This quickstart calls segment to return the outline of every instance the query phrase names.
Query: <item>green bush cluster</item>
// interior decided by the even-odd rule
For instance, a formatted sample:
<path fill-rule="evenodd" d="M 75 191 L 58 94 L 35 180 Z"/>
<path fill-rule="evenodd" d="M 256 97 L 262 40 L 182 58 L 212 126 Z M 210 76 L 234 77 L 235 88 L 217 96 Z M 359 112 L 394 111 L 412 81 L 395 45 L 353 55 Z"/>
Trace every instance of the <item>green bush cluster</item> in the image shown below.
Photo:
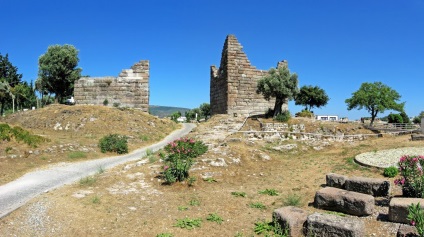
<path fill-rule="evenodd" d="M 397 176 L 399 172 L 398 168 L 394 166 L 390 166 L 390 167 L 385 168 L 383 172 L 383 175 L 386 177 L 392 178 Z"/>
<path fill-rule="evenodd" d="M 178 181 L 182 181 L 186 180 L 189 176 L 189 170 L 193 164 L 195 158 L 203 154 L 207 151 L 207 146 L 200 141 L 196 141 L 193 139 L 186 138 L 182 138 L 174 141 L 170 143 L 164 148 L 167 153 L 163 158 L 166 164 L 164 167 L 163 175 L 166 182 L 170 184 Z"/>
<path fill-rule="evenodd" d="M 288 122 L 291 117 L 291 115 L 289 111 L 287 110 L 285 111 L 284 111 L 280 114 L 279 114 L 273 119 L 279 122 Z"/>
<path fill-rule="evenodd" d="M 295 114 L 296 117 L 303 117 L 310 118 L 314 117 L 314 115 L 311 111 L 307 110 L 302 110 L 302 111 Z"/>
<path fill-rule="evenodd" d="M 34 147 L 38 147 L 36 146 L 43 142 L 47 141 L 49 140 L 40 136 L 31 134 L 29 131 L 25 130 L 22 128 L 17 126 L 12 128 L 7 124 L 0 124 L 0 140 L 6 141 L 10 141 L 13 137 L 17 142 L 23 142 L 28 145 Z"/>
<path fill-rule="evenodd" d="M 121 154 L 128 153 L 128 148 L 127 137 L 125 136 L 120 135 L 116 134 L 110 134 L 100 139 L 99 143 L 99 147 L 102 153 L 111 152 L 117 152 L 115 153 Z"/>

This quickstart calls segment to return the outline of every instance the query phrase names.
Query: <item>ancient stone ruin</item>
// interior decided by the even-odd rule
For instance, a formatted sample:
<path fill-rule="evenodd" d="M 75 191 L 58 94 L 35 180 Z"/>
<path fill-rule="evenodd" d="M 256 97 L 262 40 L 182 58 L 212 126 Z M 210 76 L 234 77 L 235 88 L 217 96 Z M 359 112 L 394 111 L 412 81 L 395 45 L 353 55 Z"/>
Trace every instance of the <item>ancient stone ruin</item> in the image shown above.
<path fill-rule="evenodd" d="M 226 114 L 247 116 L 248 115 L 264 113 L 270 108 L 273 110 L 275 99 L 268 101 L 264 99 L 262 95 L 256 93 L 257 85 L 257 81 L 264 76 L 268 72 L 265 70 L 259 70 L 252 66 L 246 55 L 243 51 L 243 48 L 234 35 L 228 35 L 224 44 L 219 70 L 213 65 L 210 69 L 210 102 L 212 114 Z M 277 68 L 283 66 L 288 66 L 285 60 L 278 63 Z M 282 110 L 288 110 L 288 103 L 284 103 Z"/>
<path fill-rule="evenodd" d="M 114 106 L 135 108 L 140 109 L 145 112 L 148 112 L 149 102 L 149 60 L 142 60 L 135 64 L 129 69 L 122 70 L 118 77 L 83 77 L 75 82 L 74 91 L 74 98 L 77 104 L 98 105 L 104 105 L 107 101 L 108 106 Z"/>

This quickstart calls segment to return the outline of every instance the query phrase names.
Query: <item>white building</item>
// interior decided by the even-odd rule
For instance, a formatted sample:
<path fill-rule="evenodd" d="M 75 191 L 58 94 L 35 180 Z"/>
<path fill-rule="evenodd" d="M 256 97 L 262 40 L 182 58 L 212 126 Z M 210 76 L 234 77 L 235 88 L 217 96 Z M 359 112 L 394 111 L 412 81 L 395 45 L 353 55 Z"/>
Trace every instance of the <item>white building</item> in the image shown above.
<path fill-rule="evenodd" d="M 340 118 L 336 115 L 316 115 L 315 118 L 316 120 L 327 121 L 338 121 L 339 119 Z"/>

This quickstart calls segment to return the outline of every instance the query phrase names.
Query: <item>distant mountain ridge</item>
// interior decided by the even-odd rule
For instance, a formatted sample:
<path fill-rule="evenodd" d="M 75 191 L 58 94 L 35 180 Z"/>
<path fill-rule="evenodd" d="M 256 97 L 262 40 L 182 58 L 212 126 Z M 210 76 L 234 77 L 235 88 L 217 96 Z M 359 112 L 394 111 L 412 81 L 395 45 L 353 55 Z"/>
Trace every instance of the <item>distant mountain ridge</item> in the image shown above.
<path fill-rule="evenodd" d="M 176 107 L 166 106 L 150 105 L 149 108 L 149 113 L 152 115 L 157 116 L 161 118 L 169 116 L 174 113 L 179 111 L 184 117 L 185 112 L 190 110 L 192 109 L 186 108 Z"/>

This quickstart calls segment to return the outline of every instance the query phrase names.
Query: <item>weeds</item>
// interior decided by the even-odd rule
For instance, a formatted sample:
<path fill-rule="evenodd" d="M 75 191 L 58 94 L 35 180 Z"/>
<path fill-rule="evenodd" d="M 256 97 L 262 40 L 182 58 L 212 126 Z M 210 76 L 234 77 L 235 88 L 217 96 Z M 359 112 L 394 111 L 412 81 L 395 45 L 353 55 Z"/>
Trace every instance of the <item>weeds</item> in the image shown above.
<path fill-rule="evenodd" d="M 115 152 L 119 154 L 129 153 L 128 152 L 128 148 L 127 137 L 125 136 L 120 135 L 116 134 L 110 134 L 100 139 L 98 146 L 99 146 L 102 153 L 111 152 Z"/>
<path fill-rule="evenodd" d="M 69 159 L 75 159 L 86 158 L 87 156 L 85 152 L 79 151 L 76 151 L 68 153 L 68 155 L 67 155 Z"/>
<path fill-rule="evenodd" d="M 170 233 L 161 233 L 157 235 L 155 236 L 157 237 L 173 237 L 174 235 Z"/>
<path fill-rule="evenodd" d="M 244 192 L 231 192 L 232 195 L 236 197 L 246 197 L 246 193 Z"/>
<path fill-rule="evenodd" d="M 187 179 L 187 183 L 189 187 L 194 186 L 194 184 L 196 181 L 197 180 L 196 177 L 190 177 Z"/>
<path fill-rule="evenodd" d="M 79 182 L 81 186 L 89 186 L 93 185 L 96 181 L 96 178 L 93 176 L 87 176 L 89 177 L 81 178 Z"/>
<path fill-rule="evenodd" d="M 206 220 L 220 224 L 223 222 L 223 218 L 218 215 L 215 213 L 211 213 L 207 216 Z"/>
<path fill-rule="evenodd" d="M 250 202 L 249 207 L 263 210 L 267 208 L 266 207 L 263 203 L 259 202 L 253 202 L 255 203 L 251 203 Z"/>
<path fill-rule="evenodd" d="M 180 211 L 185 211 L 189 209 L 188 207 L 184 206 L 179 206 L 178 209 Z"/>
<path fill-rule="evenodd" d="M 97 195 L 95 196 L 91 199 L 91 202 L 94 204 L 99 204 L 100 203 L 100 199 Z"/>
<path fill-rule="evenodd" d="M 192 199 L 189 201 L 189 205 L 192 206 L 199 206 L 200 205 L 200 201 L 197 199 Z"/>
<path fill-rule="evenodd" d="M 296 194 L 289 194 L 283 201 L 283 205 L 286 206 L 300 206 L 301 202 L 301 196 Z"/>
<path fill-rule="evenodd" d="M 216 180 L 212 177 L 210 177 L 202 179 L 206 182 L 210 183 L 214 183 L 218 181 Z"/>
<path fill-rule="evenodd" d="M 259 222 L 255 222 L 254 232 L 258 235 L 264 234 L 265 236 L 274 237 L 287 237 L 289 236 L 289 232 L 287 228 L 285 229 L 284 229 L 279 225 L 274 222 L 258 221 Z"/>
<path fill-rule="evenodd" d="M 190 230 L 201 226 L 202 220 L 200 218 L 196 219 L 192 219 L 185 217 L 187 218 L 179 219 L 178 219 L 176 224 L 173 226 L 178 227 Z"/>
<path fill-rule="evenodd" d="M 326 211 L 325 213 L 339 216 L 344 217 L 348 215 L 345 214 L 340 212 L 332 211 Z"/>
<path fill-rule="evenodd" d="M 101 166 L 99 166 L 97 170 L 97 174 L 101 174 L 105 172 L 105 169 Z"/>
<path fill-rule="evenodd" d="M 263 194 L 271 196 L 277 196 L 280 194 L 274 189 L 264 189 L 266 190 L 261 190 L 257 193 L 262 194 Z"/>

